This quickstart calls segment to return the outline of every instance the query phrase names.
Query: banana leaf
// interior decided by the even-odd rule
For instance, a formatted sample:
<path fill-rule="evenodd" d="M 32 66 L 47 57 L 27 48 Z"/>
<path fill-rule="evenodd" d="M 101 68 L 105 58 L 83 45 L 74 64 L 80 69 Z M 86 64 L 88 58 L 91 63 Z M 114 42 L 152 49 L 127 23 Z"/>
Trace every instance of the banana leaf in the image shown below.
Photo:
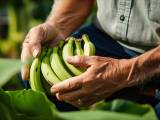
<path fill-rule="evenodd" d="M 9 113 L 14 113 L 14 118 L 13 116 L 11 120 L 47 120 L 58 120 L 58 119 L 55 106 L 53 103 L 51 103 L 43 93 L 37 92 L 30 90 L 25 90 L 9 91 L 5 91 L 1 90 L 0 93 L 0 103 L 4 103 L 2 104 L 6 106 L 6 110 L 8 107 L 10 108 L 8 112 Z M 0 119 L 2 119 L 2 113 L 4 113 L 5 112 L 0 112 Z M 1 107 L 0 110 L 0 111 L 4 111 Z M 4 117 L 3 120 L 5 120 Z"/>
<path fill-rule="evenodd" d="M 109 102 L 103 102 L 95 105 L 88 110 L 77 111 L 69 112 L 61 112 L 57 110 L 54 104 L 47 98 L 45 94 L 40 92 L 36 92 L 32 90 L 28 90 L 8 91 L 2 91 L 1 89 L 0 94 L 0 103 L 3 103 L 3 105 L 6 105 L 9 110 L 10 113 L 14 113 L 14 115 L 11 120 L 63 120 L 157 120 L 157 118 L 153 108 L 149 105 L 145 104 L 143 105 L 124 100 L 119 99 Z M 0 106 L 0 111 L 5 111 L 1 108 Z M 5 112 L 0 112 L 0 116 L 2 116 L 1 114 Z"/>
<path fill-rule="evenodd" d="M 13 75 L 14 75 L 20 71 L 21 64 L 20 60 L 16 59 L 8 59 L 0 58 L 0 87 L 1 87 L 6 83 L 8 82 L 11 77 L 13 77 Z"/>

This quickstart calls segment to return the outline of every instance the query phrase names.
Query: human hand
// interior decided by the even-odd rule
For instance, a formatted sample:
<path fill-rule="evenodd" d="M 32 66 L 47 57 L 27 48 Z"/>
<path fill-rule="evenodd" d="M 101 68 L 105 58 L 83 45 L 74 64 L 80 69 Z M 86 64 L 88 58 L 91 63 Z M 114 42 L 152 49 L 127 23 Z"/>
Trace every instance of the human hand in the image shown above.
<path fill-rule="evenodd" d="M 78 107 L 83 106 L 88 106 L 104 99 L 110 96 L 117 91 L 123 88 L 131 86 L 135 84 L 134 80 L 131 74 L 132 74 L 132 68 L 134 61 L 134 59 L 128 59 L 130 60 L 122 59 L 120 60 L 106 57 L 92 56 L 81 56 L 83 57 L 77 56 L 73 56 L 75 57 L 70 57 L 68 60 L 69 63 L 80 67 L 87 68 L 86 72 L 85 72 L 79 76 L 74 77 L 70 78 L 52 86 L 51 91 L 54 95 L 56 93 L 57 98 L 62 101 L 64 101 Z"/>
<path fill-rule="evenodd" d="M 33 57 L 37 57 L 41 52 L 42 44 L 48 43 L 49 41 L 49 45 L 53 45 L 59 42 L 57 41 L 64 38 L 58 31 L 54 26 L 49 23 L 45 22 L 45 23 L 39 25 L 32 28 L 31 29 L 26 36 L 24 41 L 23 44 L 21 55 L 21 61 L 23 64 L 21 70 L 22 79 L 25 80 L 27 80 L 29 75 L 29 67 L 30 69 L 29 60 Z"/>

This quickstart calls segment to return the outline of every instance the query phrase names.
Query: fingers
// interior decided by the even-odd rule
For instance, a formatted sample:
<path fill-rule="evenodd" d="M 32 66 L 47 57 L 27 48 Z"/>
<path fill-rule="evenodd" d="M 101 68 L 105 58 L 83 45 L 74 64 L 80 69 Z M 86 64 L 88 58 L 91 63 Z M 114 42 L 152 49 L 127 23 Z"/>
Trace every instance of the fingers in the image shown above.
<path fill-rule="evenodd" d="M 94 62 L 94 60 L 96 56 L 72 56 L 67 58 L 67 62 L 75 66 L 81 67 L 84 68 L 90 67 Z"/>
<path fill-rule="evenodd" d="M 78 76 L 70 78 L 61 82 L 56 84 L 51 87 L 51 93 L 54 93 L 52 94 L 57 93 L 63 93 L 74 90 L 78 89 L 82 87 L 83 76 L 81 75 L 82 76 Z"/>
<path fill-rule="evenodd" d="M 22 80 L 27 80 L 29 76 L 30 65 L 28 64 L 24 64 L 23 66 L 22 64 L 21 72 Z"/>
<path fill-rule="evenodd" d="M 77 100 L 77 99 L 82 97 L 86 95 L 86 91 L 84 91 L 84 90 L 80 88 L 80 89 L 69 92 L 65 93 L 57 93 L 56 96 L 60 101 L 73 101 Z"/>
<path fill-rule="evenodd" d="M 31 58 L 31 56 L 30 49 L 27 47 L 23 47 L 21 55 L 22 66 L 21 69 L 21 75 L 23 80 L 27 80 L 27 79 L 29 75 L 30 63 L 29 62 Z"/>
<path fill-rule="evenodd" d="M 29 75 L 30 63 L 30 62 L 32 58 L 33 57 L 31 56 L 36 57 L 40 54 L 41 50 L 41 44 L 40 43 L 36 43 L 32 44 L 27 42 L 28 43 L 25 42 L 24 41 L 22 50 L 21 55 L 21 60 L 23 65 L 22 66 L 21 71 L 21 75 L 23 80 L 27 80 Z"/>
<path fill-rule="evenodd" d="M 21 59 L 23 66 L 22 64 L 21 72 L 22 78 L 23 80 L 27 80 L 29 75 L 30 62 L 32 58 L 33 57 L 31 56 L 36 57 L 40 54 L 41 50 L 41 44 L 43 40 L 44 39 L 46 38 L 45 31 L 44 31 L 42 26 L 40 24 L 39 26 L 32 28 L 28 34 L 27 35 L 23 43 L 23 45 L 21 55 Z"/>

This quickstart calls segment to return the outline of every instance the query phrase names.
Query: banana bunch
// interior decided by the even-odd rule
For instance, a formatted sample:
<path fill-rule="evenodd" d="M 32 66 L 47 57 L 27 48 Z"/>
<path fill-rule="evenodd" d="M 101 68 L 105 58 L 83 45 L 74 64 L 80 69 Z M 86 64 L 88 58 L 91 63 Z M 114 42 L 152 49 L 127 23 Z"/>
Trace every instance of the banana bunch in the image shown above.
<path fill-rule="evenodd" d="M 73 37 L 69 37 L 65 40 L 61 40 L 58 45 L 51 48 L 44 47 L 40 56 L 40 57 L 34 59 L 31 65 L 30 72 L 30 78 L 29 82 L 32 89 L 36 91 L 40 91 L 49 94 L 50 87 L 54 84 L 55 84 L 62 81 L 63 80 L 65 80 L 74 76 L 77 76 L 83 73 L 85 70 L 81 68 L 78 68 L 68 63 L 66 60 L 69 56 L 73 56 L 76 55 L 81 56 L 85 55 L 86 56 L 90 56 L 95 55 L 95 48 L 94 44 L 90 41 L 88 35 L 84 34 L 81 39 L 77 39 Z"/>

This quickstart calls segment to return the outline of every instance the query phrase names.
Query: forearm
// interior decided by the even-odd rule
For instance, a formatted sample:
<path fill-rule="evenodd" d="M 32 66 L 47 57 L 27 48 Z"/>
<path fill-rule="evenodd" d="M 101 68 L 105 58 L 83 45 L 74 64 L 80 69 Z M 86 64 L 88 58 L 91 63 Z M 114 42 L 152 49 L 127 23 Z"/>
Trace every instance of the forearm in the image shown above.
<path fill-rule="evenodd" d="M 94 0 L 62 0 L 58 0 L 54 6 L 52 11 L 50 15 L 47 20 L 47 22 L 48 22 L 54 26 L 56 26 L 63 35 L 65 37 L 66 37 L 76 29 L 82 24 L 89 14 L 91 10 L 92 6 L 94 2 Z"/>
<path fill-rule="evenodd" d="M 159 46 L 155 48 L 154 49 L 147 52 L 137 57 L 133 58 L 132 67 L 130 68 L 130 72 L 128 76 L 128 79 L 127 80 L 131 82 L 127 83 L 130 85 L 128 86 L 131 86 L 138 83 L 139 84 L 140 84 L 149 80 L 154 77 L 158 75 L 160 76 L 160 46 Z M 133 80 L 135 81 L 132 81 Z"/>

